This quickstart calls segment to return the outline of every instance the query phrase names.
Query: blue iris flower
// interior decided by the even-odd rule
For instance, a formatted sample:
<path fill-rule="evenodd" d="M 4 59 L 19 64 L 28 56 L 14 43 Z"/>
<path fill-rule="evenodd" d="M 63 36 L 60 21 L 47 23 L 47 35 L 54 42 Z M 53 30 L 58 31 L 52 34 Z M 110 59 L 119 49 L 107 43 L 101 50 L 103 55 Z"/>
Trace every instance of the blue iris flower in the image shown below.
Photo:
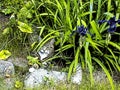
<path fill-rule="evenodd" d="M 101 24 L 105 22 L 107 22 L 108 26 L 109 24 L 108 32 L 112 33 L 116 31 L 117 25 L 116 27 L 116 23 L 120 24 L 120 18 L 119 20 L 115 20 L 115 17 L 113 17 L 108 20 L 101 20 L 97 23 Z"/>
<path fill-rule="evenodd" d="M 86 35 L 88 29 L 86 28 L 82 25 L 83 26 L 77 26 L 77 30 L 73 31 L 71 35 L 75 34 L 73 33 L 78 33 L 79 35 L 84 36 Z"/>

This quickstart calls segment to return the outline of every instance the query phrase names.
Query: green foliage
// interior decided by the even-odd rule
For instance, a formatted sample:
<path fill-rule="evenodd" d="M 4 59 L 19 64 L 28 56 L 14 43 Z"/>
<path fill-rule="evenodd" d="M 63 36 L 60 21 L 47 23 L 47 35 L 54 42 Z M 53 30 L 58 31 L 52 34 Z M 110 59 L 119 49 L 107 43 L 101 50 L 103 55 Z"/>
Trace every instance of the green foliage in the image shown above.
<path fill-rule="evenodd" d="M 98 25 L 98 21 L 101 20 L 108 20 L 112 17 L 115 16 L 118 20 L 120 16 L 120 1 L 118 0 L 103 0 L 105 1 L 99 0 L 84 0 L 86 1 L 80 0 L 82 1 L 76 0 L 44 0 L 38 1 L 40 0 L 34 0 L 23 2 L 23 0 L 17 0 L 14 2 L 6 1 L 6 0 L 4 2 L 5 8 L 1 11 L 5 14 L 11 14 L 10 22 L 8 23 L 8 27 L 4 29 L 2 34 L 7 37 L 5 41 L 7 41 L 11 40 L 12 45 L 13 43 L 12 41 L 17 44 L 25 44 L 21 47 L 29 45 L 28 44 L 30 39 L 28 33 L 30 34 L 30 35 L 35 33 L 42 38 L 42 40 L 37 42 L 32 43 L 32 50 L 35 51 L 39 51 L 44 44 L 50 40 L 54 38 L 55 38 L 56 42 L 55 43 L 55 55 L 51 58 L 50 58 L 45 61 L 50 61 L 58 58 L 64 62 L 69 63 L 68 80 L 70 79 L 71 74 L 75 72 L 77 67 L 78 63 L 80 63 L 83 69 L 88 69 L 90 73 L 91 83 L 94 87 L 94 82 L 92 74 L 93 70 L 97 68 L 92 64 L 94 63 L 103 69 L 107 76 L 113 89 L 114 89 L 113 81 L 110 75 L 111 75 L 112 71 L 115 70 L 119 72 L 120 70 L 120 58 L 119 60 L 120 54 L 120 47 L 119 38 L 120 36 L 119 31 L 117 31 L 111 34 L 112 33 L 107 32 L 108 27 L 106 22 L 101 25 Z M 83 25 L 89 30 L 85 36 L 77 35 L 77 33 L 76 33 L 72 36 L 70 36 L 72 32 L 76 30 L 77 28 L 75 27 Z M 38 59 L 30 56 L 27 58 L 33 63 L 38 63 Z M 15 5 L 15 7 L 13 10 L 13 5 Z M 119 29 L 119 25 L 117 24 L 117 25 Z M 5 3 L 9 2 L 9 4 Z M 13 15 L 14 17 L 11 16 Z"/>
<path fill-rule="evenodd" d="M 23 83 L 22 82 L 17 80 L 16 82 L 15 80 L 15 88 L 19 89 L 19 88 L 23 87 Z"/>
<path fill-rule="evenodd" d="M 51 78 L 47 77 L 43 77 L 43 83 L 49 85 L 50 86 L 54 86 L 55 84 L 54 80 Z"/>
<path fill-rule="evenodd" d="M 40 63 L 38 59 L 38 57 L 27 56 L 28 61 L 28 65 L 32 65 L 36 64 L 40 65 Z"/>

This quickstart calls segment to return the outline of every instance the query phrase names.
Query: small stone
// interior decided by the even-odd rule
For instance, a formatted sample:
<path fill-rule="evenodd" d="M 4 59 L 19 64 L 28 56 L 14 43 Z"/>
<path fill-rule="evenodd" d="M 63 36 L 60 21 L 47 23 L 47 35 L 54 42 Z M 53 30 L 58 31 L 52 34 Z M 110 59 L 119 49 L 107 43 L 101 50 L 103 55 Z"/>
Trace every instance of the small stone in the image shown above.
<path fill-rule="evenodd" d="M 35 70 L 35 68 L 31 67 L 29 70 L 29 72 L 34 72 Z"/>
<path fill-rule="evenodd" d="M 76 84 L 80 84 L 82 80 L 82 70 L 80 66 L 81 65 L 78 65 L 76 71 L 76 72 L 72 77 L 72 82 Z"/>
<path fill-rule="evenodd" d="M 20 57 L 11 57 L 6 60 L 14 64 L 15 67 L 17 67 L 17 69 L 23 72 L 27 71 L 28 69 L 28 60 L 24 58 Z"/>
<path fill-rule="evenodd" d="M 6 78 L 10 78 L 10 75 L 8 74 L 5 75 Z"/>
<path fill-rule="evenodd" d="M 7 75 L 7 77 L 11 77 L 14 76 L 15 71 L 14 68 L 13 64 L 11 62 L 0 60 L 0 77 L 5 78 Z"/>
<path fill-rule="evenodd" d="M 41 61 L 45 60 L 44 59 L 52 57 L 54 54 L 54 44 L 55 40 L 53 39 L 52 39 L 49 41 L 44 45 L 43 46 L 38 52 L 38 54 L 40 58 Z"/>
<path fill-rule="evenodd" d="M 93 75 L 95 82 L 99 83 L 104 82 L 108 81 L 107 80 L 107 77 L 105 73 L 103 72 L 105 71 L 99 70 L 94 72 L 93 71 Z"/>
<path fill-rule="evenodd" d="M 6 87 L 7 89 L 5 90 L 8 90 L 14 86 L 14 77 L 13 79 L 15 72 L 14 67 L 12 63 L 7 61 L 0 60 L 0 77 L 3 81 L 4 85 L 2 86 L 8 86 Z"/>

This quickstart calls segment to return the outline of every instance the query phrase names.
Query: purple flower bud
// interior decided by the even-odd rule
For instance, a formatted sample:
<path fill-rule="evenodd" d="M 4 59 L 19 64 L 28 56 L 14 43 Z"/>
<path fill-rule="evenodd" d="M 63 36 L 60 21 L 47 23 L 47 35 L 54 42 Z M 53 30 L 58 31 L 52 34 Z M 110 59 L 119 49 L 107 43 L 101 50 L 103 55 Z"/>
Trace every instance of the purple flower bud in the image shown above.
<path fill-rule="evenodd" d="M 88 29 L 86 28 L 82 25 L 83 26 L 78 26 L 76 32 L 83 36 L 85 36 L 87 32 Z"/>
<path fill-rule="evenodd" d="M 110 18 L 108 21 L 106 20 L 101 20 L 97 23 L 101 24 L 105 22 L 109 23 L 107 24 L 109 25 L 108 32 L 112 33 L 115 32 L 117 27 L 116 28 L 116 23 L 120 24 L 120 19 L 116 21 L 115 18 L 116 17 L 114 17 Z"/>
<path fill-rule="evenodd" d="M 78 33 L 80 35 L 85 36 L 87 32 L 88 29 L 86 28 L 82 25 L 83 26 L 77 26 L 77 28 L 74 32 L 73 30 L 71 34 L 70 36 L 71 36 L 75 33 Z"/>
<path fill-rule="evenodd" d="M 99 19 L 98 24 L 102 25 L 101 24 L 108 21 L 106 20 L 100 20 Z"/>
<path fill-rule="evenodd" d="M 119 25 L 120 23 L 120 19 L 116 22 L 118 22 Z"/>

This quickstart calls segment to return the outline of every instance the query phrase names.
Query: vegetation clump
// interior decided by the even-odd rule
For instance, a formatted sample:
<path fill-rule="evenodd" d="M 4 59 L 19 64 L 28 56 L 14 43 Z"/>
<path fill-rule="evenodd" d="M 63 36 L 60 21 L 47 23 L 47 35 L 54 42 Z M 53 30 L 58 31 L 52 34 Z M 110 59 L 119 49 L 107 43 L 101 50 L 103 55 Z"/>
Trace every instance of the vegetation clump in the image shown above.
<path fill-rule="evenodd" d="M 59 65 L 64 67 L 62 68 L 69 68 L 66 70 L 68 73 L 68 81 L 69 81 L 71 74 L 75 72 L 77 66 L 79 62 L 83 70 L 89 70 L 90 84 L 91 87 L 95 86 L 93 75 L 94 70 L 98 70 L 99 67 L 104 71 L 109 81 L 112 90 L 115 90 L 115 86 L 114 81 L 112 77 L 114 71 L 120 73 L 120 34 L 119 28 L 120 20 L 120 0 L 104 0 L 106 1 L 98 0 L 61 0 L 7 0 L 3 0 L 0 4 L 0 51 L 5 50 L 9 50 L 8 56 L 4 56 L 0 54 L 0 58 L 5 58 L 12 54 L 12 55 L 26 57 L 33 57 L 32 59 L 35 59 L 30 52 L 38 52 L 46 43 L 52 39 L 55 39 L 55 54 L 51 57 L 44 60 L 46 62 L 53 62 Z M 35 35 L 42 38 L 42 40 L 35 40 L 31 45 L 30 39 Z M 8 19 L 2 24 L 3 18 Z M 40 63 L 35 61 L 34 63 Z"/>

